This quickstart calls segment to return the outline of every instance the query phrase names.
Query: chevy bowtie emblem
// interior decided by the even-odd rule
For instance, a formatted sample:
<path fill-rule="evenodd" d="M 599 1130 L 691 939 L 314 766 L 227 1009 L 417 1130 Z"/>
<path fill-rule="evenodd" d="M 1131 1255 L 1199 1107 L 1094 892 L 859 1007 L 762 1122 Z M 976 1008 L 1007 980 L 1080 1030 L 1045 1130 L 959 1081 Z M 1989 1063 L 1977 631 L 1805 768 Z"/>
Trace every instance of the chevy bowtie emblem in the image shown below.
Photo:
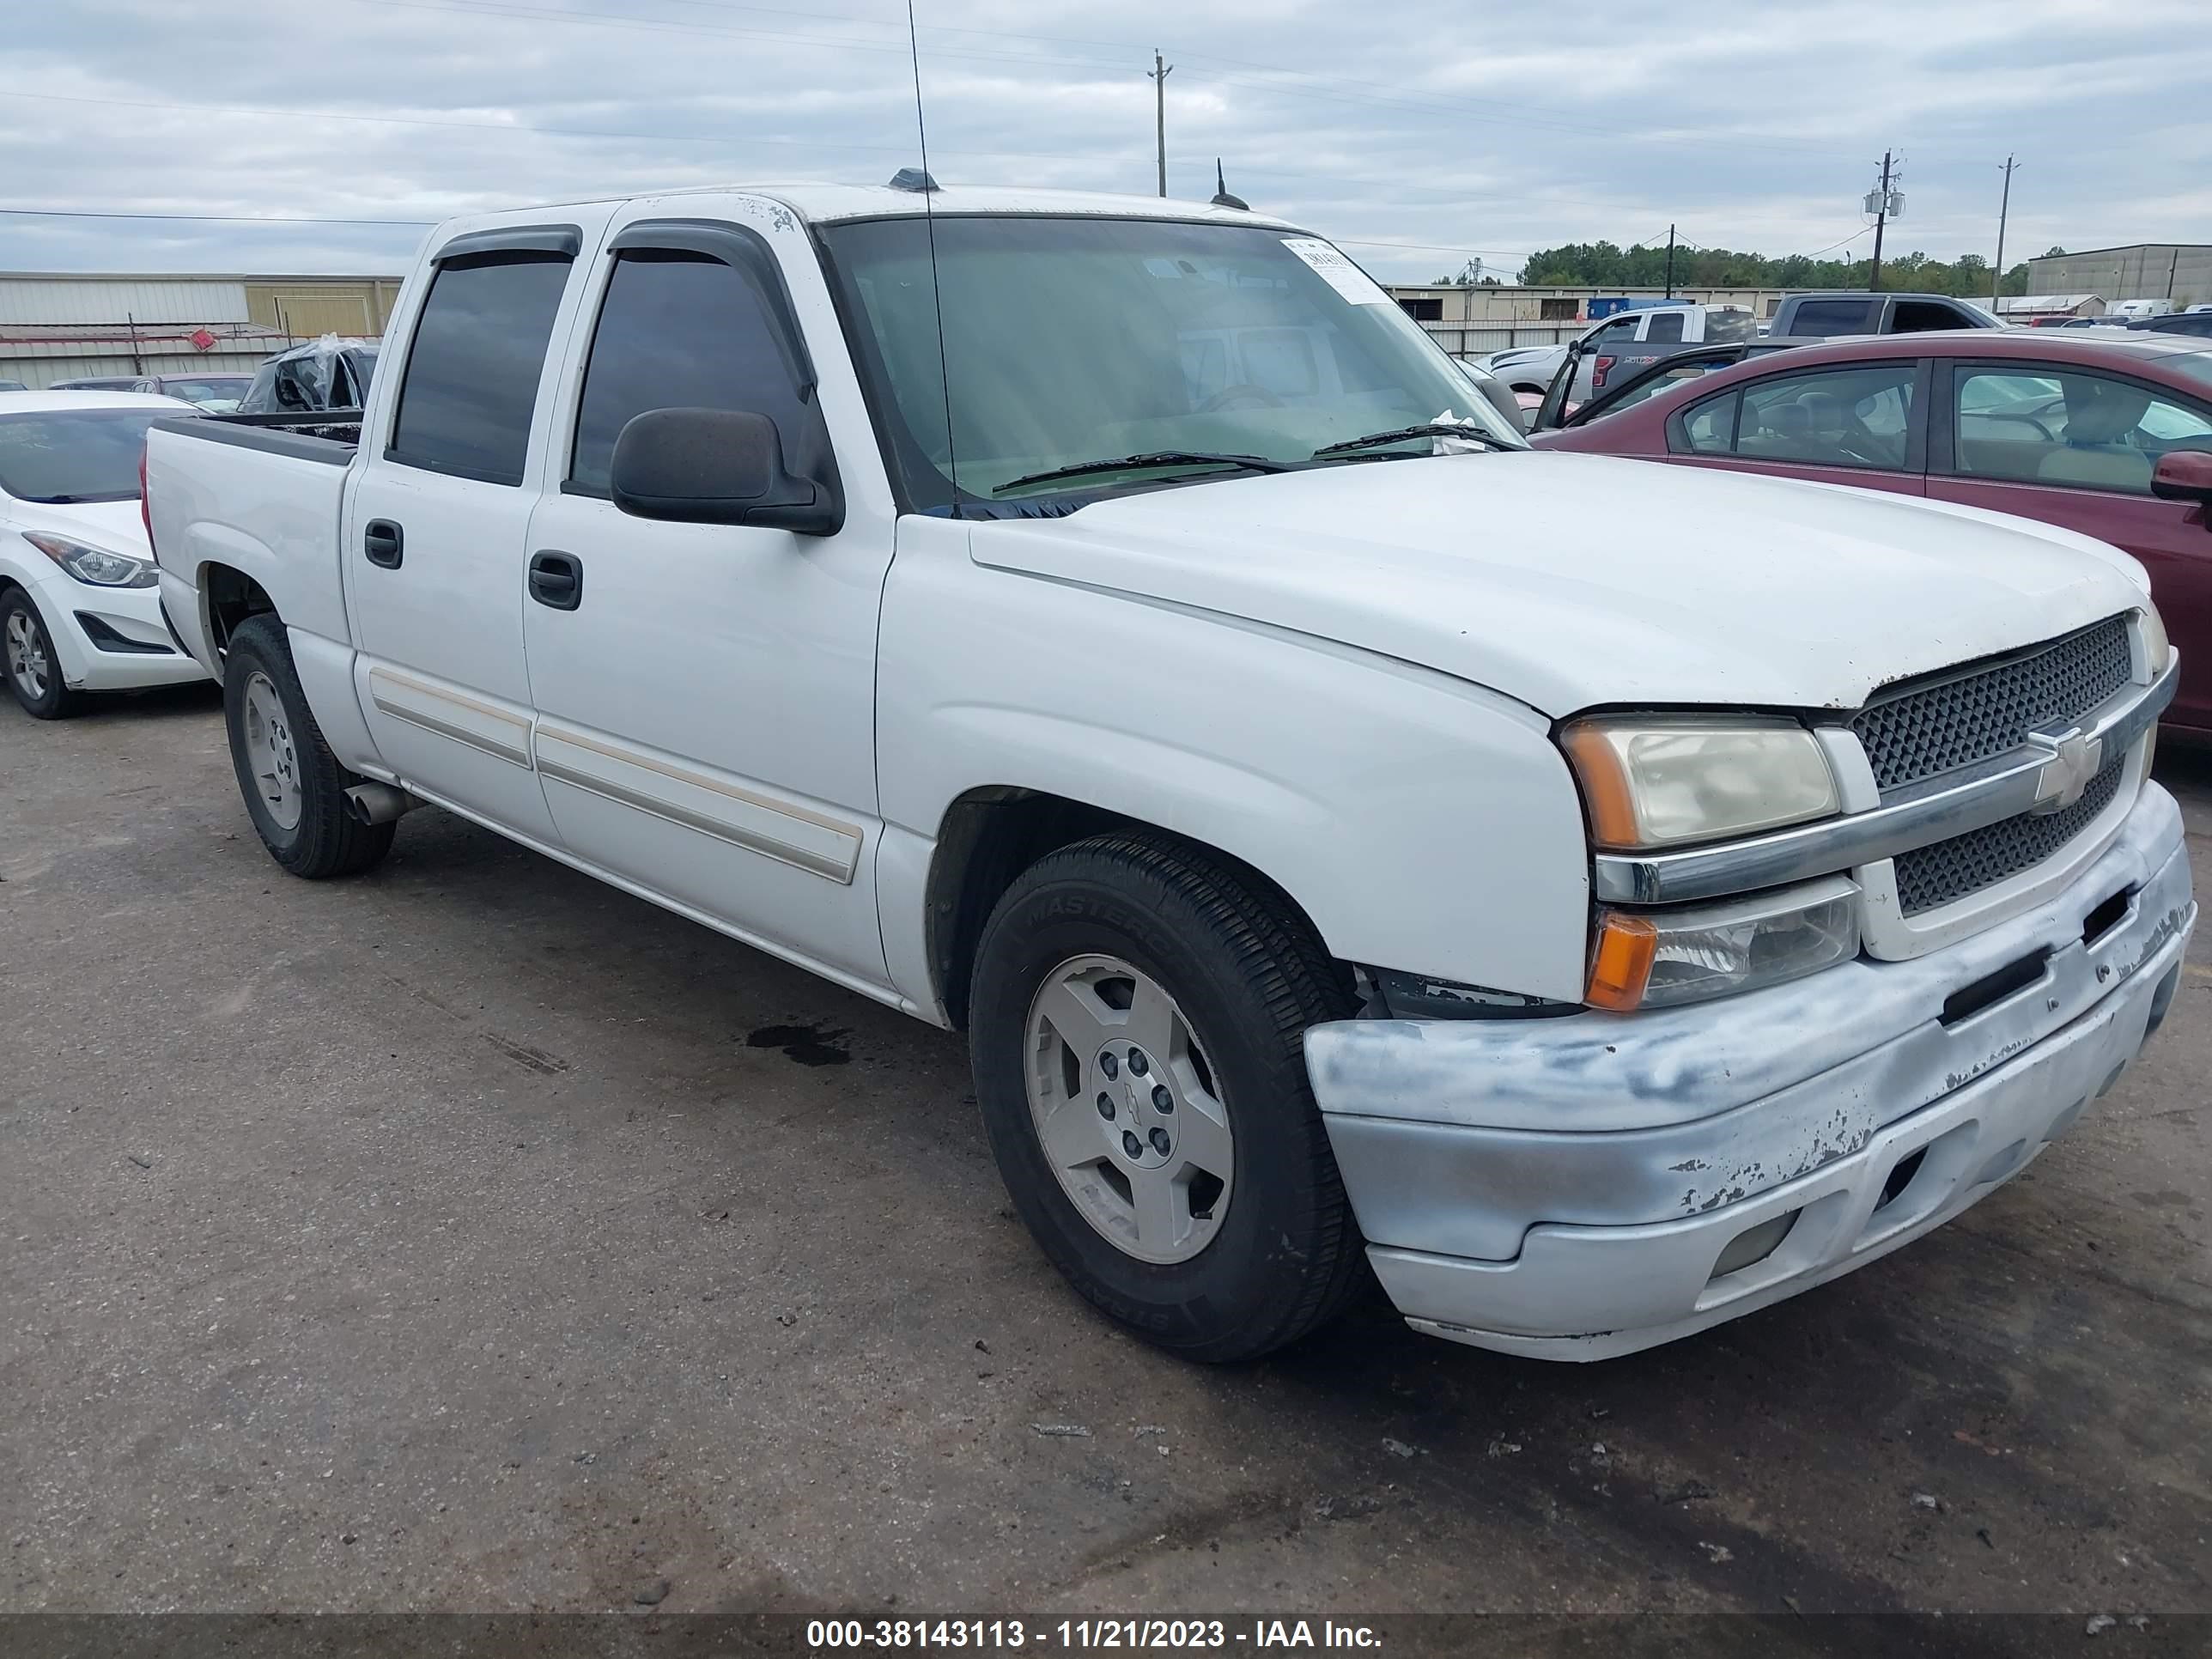
<path fill-rule="evenodd" d="M 2031 810 L 2037 814 L 2050 814 L 2075 804 L 2101 769 L 2103 755 L 2102 738 L 2089 737 L 2077 728 L 2055 738 L 2039 733 L 2031 734 L 2031 743 L 2051 750 L 2052 757 L 2044 764 L 2038 774 L 2035 799 Z"/>

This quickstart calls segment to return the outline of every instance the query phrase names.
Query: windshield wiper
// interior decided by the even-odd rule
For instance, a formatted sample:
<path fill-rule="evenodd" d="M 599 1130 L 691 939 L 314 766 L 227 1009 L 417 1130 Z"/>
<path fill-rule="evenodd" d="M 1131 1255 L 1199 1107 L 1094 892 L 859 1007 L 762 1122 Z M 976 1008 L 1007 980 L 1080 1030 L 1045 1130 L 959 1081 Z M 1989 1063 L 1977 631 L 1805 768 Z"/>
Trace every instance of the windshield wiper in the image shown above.
<path fill-rule="evenodd" d="M 1198 465 L 1215 465 L 1265 472 L 1290 471 L 1294 464 L 1249 454 L 1170 450 L 1076 463 L 1018 477 L 994 488 L 992 495 L 1000 495 L 1021 487 L 1093 473 Z"/>
<path fill-rule="evenodd" d="M 1315 459 L 1425 437 L 1462 439 L 1504 452 L 1519 448 L 1480 428 L 1447 422 L 1424 422 L 1376 433 L 1324 446 L 1312 452 Z"/>

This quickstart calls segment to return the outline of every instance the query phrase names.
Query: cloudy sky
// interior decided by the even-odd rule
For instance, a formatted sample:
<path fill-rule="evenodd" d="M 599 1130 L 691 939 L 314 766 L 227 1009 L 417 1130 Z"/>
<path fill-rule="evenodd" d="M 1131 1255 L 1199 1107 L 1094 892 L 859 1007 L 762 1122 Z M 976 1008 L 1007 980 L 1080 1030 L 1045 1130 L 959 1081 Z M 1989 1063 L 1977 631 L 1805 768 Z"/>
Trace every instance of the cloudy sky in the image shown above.
<path fill-rule="evenodd" d="M 1240 195 L 1341 240 L 1385 280 L 1425 281 L 1474 258 L 1507 273 L 1528 250 L 1575 240 L 1662 240 L 1671 220 L 1688 242 L 1781 253 L 1869 245 L 1860 207 L 1886 145 L 1901 153 L 1907 213 L 1888 250 L 1991 253 L 2003 157 L 2017 155 L 2008 261 L 2045 249 L 2212 236 L 2212 38 L 2206 0 L 1758 0 L 1718 8 L 1673 0 L 1589 0 L 1579 6 L 1416 0 L 1374 6 L 1270 0 L 915 0 L 933 168 L 944 180 L 1152 191 L 1152 47 L 1165 51 L 1170 193 L 1206 197 L 1217 154 Z M 0 270 L 399 271 L 424 232 L 410 222 L 482 208 L 722 180 L 879 180 L 913 159 L 914 98 L 901 0 L 740 5 L 731 0 L 4 0 L 0 60 Z M 76 215 L 249 216 L 263 224 L 194 217 L 28 216 L 26 208 Z"/>

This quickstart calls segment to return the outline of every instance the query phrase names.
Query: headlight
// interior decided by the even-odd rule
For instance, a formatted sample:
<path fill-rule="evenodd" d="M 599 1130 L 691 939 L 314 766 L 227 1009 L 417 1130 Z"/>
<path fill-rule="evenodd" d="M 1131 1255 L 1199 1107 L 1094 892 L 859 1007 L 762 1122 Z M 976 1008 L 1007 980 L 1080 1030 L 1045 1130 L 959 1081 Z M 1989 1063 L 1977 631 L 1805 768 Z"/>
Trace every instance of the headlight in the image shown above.
<path fill-rule="evenodd" d="M 143 588 L 156 585 L 156 569 L 147 561 L 50 534 L 26 532 L 26 539 L 77 580 L 100 586 Z"/>
<path fill-rule="evenodd" d="M 2148 666 L 2154 679 L 2163 673 L 2171 662 L 2172 654 L 2169 639 L 2160 612 L 2155 604 L 2147 602 L 2142 611 L 2142 631 Z"/>
<path fill-rule="evenodd" d="M 1650 848 L 1743 835 L 1826 817 L 1839 810 L 1837 786 L 1819 743 L 1811 732 L 1787 720 L 1681 716 L 1601 718 L 1577 721 L 1565 728 L 1559 738 L 1581 784 L 1595 845 L 1610 850 Z"/>
<path fill-rule="evenodd" d="M 1841 878 L 1832 878 L 1753 898 L 1675 911 L 1599 910 L 1585 1000 L 1590 1006 L 1618 1012 L 1692 1002 L 1776 985 L 1857 956 L 1861 940 L 1859 894 L 1856 884 Z"/>

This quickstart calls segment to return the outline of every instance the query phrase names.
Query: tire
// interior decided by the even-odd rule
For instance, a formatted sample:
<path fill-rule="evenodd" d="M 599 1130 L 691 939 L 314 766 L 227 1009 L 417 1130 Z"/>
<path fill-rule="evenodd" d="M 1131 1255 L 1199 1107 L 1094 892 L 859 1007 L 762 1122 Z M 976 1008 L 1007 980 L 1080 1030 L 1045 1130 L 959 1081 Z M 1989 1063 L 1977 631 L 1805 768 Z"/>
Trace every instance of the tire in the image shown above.
<path fill-rule="evenodd" d="M 1099 1310 L 1159 1346 L 1196 1361 L 1249 1360 L 1299 1340 L 1335 1316 L 1369 1279 L 1363 1246 L 1306 1073 L 1301 1039 L 1308 1024 L 1350 1013 L 1351 997 L 1318 940 L 1281 898 L 1219 857 L 1164 839 L 1113 834 L 1050 853 L 1017 878 L 985 925 L 972 977 L 969 1034 L 978 1099 L 1001 1175 L 1018 1211 L 1048 1260 Z M 1145 980 L 1167 1000 L 1170 1054 L 1139 1069 L 1124 1030 L 1162 1029 Z M 1092 1060 L 1085 1035 L 1098 1003 L 1106 1012 L 1103 1057 Z M 1142 1137 L 1163 1129 L 1178 1137 L 1153 1152 Z M 1156 1178 L 1167 1180 L 1170 1195 L 1163 1218 Z M 1153 1109 L 1168 1085 L 1169 1112 Z"/>
<path fill-rule="evenodd" d="M 11 586 L 0 590 L 0 672 L 18 704 L 33 718 L 52 720 L 70 718 L 82 713 L 88 703 L 85 695 L 66 687 L 51 636 L 35 604 L 23 589 Z"/>
<path fill-rule="evenodd" d="M 226 720 L 237 781 L 254 827 L 272 858 L 289 873 L 311 880 L 354 874 L 377 864 L 390 849 L 396 824 L 362 824 L 349 812 L 343 791 L 362 780 L 341 767 L 322 737 L 297 677 L 283 625 L 272 613 L 246 619 L 230 636 L 223 682 Z M 276 733 L 283 784 L 266 783 L 269 751 L 262 744 L 270 732 Z M 282 800 L 272 798 L 290 786 Z"/>

